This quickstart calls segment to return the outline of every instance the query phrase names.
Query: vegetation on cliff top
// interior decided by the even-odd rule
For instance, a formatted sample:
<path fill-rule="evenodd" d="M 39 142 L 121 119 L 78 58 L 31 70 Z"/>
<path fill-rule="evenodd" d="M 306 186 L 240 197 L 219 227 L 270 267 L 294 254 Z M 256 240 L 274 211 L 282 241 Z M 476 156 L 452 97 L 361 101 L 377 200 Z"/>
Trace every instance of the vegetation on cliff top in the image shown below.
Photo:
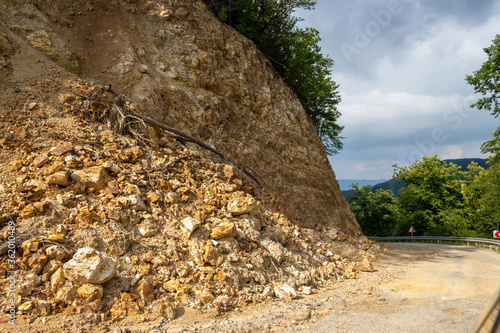
<path fill-rule="evenodd" d="M 297 95 L 315 127 L 317 132 L 323 143 L 326 152 L 330 155 L 338 153 L 343 147 L 340 134 L 343 127 L 336 123 L 341 113 L 337 110 L 337 105 L 341 100 L 338 90 L 338 85 L 331 79 L 331 68 L 334 64 L 333 60 L 321 54 L 319 31 L 312 28 L 300 29 L 296 25 L 301 19 L 292 14 L 297 9 L 313 10 L 316 1 L 308 0 L 204 0 L 211 10 L 224 22 L 235 28 L 239 32 L 252 40 L 271 62 L 276 70 Z"/>

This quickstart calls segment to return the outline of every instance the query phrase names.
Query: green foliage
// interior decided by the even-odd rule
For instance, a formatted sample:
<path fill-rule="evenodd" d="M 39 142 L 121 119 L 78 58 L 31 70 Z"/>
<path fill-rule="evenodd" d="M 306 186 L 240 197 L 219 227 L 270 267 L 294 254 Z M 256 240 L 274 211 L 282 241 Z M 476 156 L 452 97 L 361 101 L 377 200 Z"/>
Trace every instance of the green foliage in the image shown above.
<path fill-rule="evenodd" d="M 361 188 L 356 184 L 352 184 L 350 191 L 349 202 L 351 210 L 356 217 L 364 234 L 371 236 L 383 236 L 394 235 L 396 232 L 396 227 L 403 218 L 399 211 L 396 199 L 391 191 L 385 191 L 379 190 L 373 194 L 372 185 L 366 185 Z"/>
<path fill-rule="evenodd" d="M 419 234 L 438 235 L 442 235 L 444 231 L 441 216 L 443 212 L 457 207 L 461 201 L 462 197 L 462 182 L 466 177 L 466 172 L 462 172 L 455 164 L 443 162 L 436 156 L 431 157 L 424 157 L 422 161 L 418 161 L 408 167 L 396 167 L 395 172 L 396 179 L 404 185 L 399 192 L 399 201 L 401 209 L 404 211 L 410 222 L 415 228 Z"/>
<path fill-rule="evenodd" d="M 239 32 L 251 39 L 271 62 L 276 70 L 290 87 L 294 90 L 315 127 L 328 155 L 336 154 L 342 147 L 340 134 L 343 128 L 335 122 L 341 116 L 336 106 L 341 100 L 337 90 L 339 86 L 331 79 L 331 68 L 334 64 L 332 59 L 321 54 L 319 31 L 311 28 L 301 29 L 295 25 L 302 19 L 292 15 L 296 9 L 313 10 L 316 1 L 310 0 L 204 0 L 220 19 L 232 26 Z"/>
<path fill-rule="evenodd" d="M 493 229 L 500 220 L 500 207 L 498 203 L 500 202 L 500 164 L 496 163 L 487 170 L 480 170 L 471 180 L 469 185 L 464 188 L 464 200 L 462 210 L 462 216 L 466 217 L 470 223 L 472 228 L 478 236 L 490 238 Z"/>
<path fill-rule="evenodd" d="M 483 63 L 482 67 L 471 75 L 466 76 L 466 80 L 470 85 L 474 86 L 475 93 L 480 93 L 483 97 L 478 99 L 476 103 L 472 104 L 471 107 L 476 107 L 481 110 L 484 109 L 489 111 L 496 117 L 500 116 L 500 35 L 497 35 L 493 41 L 491 46 L 483 49 L 489 58 Z M 500 162 L 500 128 L 493 133 L 493 138 L 485 142 L 482 146 L 483 153 L 490 153 L 494 154 L 493 161 Z"/>

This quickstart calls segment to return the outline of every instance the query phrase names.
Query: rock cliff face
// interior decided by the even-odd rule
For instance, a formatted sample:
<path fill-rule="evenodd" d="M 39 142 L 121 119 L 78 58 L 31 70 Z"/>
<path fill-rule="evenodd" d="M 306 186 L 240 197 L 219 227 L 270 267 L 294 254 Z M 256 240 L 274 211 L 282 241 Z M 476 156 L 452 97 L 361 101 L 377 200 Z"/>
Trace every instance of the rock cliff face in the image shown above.
<path fill-rule="evenodd" d="M 293 222 L 303 227 L 315 227 L 319 225 L 336 228 L 353 237 L 361 237 L 361 230 L 342 195 L 321 143 L 298 100 L 275 72 L 270 64 L 253 43 L 213 17 L 201 1 L 187 0 L 122 1 L 76 0 L 0 0 L 1 15 L 0 32 L 0 79 L 6 81 L 14 79 L 35 80 L 41 75 L 41 67 L 46 66 L 75 75 L 82 79 L 95 84 L 110 84 L 115 91 L 122 92 L 141 113 L 200 138 L 258 173 L 267 184 L 269 195 L 274 195 L 279 202 L 279 206 Z M 17 86 L 11 80 L 2 94 L 13 93 Z"/>

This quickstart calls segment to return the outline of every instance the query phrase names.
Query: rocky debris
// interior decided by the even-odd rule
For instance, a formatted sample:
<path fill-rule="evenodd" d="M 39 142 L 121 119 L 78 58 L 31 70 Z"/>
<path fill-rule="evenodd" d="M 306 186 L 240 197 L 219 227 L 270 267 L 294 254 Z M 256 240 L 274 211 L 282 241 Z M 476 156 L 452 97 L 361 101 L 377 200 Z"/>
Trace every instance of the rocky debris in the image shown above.
<path fill-rule="evenodd" d="M 101 88 L 54 70 L 47 70 L 46 79 L 23 83 L 11 99 L 2 99 L 0 111 L 1 163 L 0 174 L 0 242 L 5 243 L 9 236 L 9 220 L 14 221 L 19 242 L 15 259 L 19 290 L 16 302 L 20 315 L 33 318 L 56 313 L 77 314 L 92 322 L 104 321 L 153 312 L 172 319 L 182 312 L 175 312 L 180 306 L 224 311 L 284 295 L 285 299 L 350 278 L 356 278 L 360 271 L 369 271 L 369 262 L 375 259 L 376 245 L 366 240 L 357 240 L 331 227 L 295 225 L 287 216 L 288 211 L 248 179 L 244 178 L 235 167 L 205 157 L 170 138 L 159 140 L 155 135 L 142 132 L 123 134 L 110 130 L 120 128 L 111 117 L 106 118 L 106 104 L 82 98 L 96 94 Z M 0 289 L 9 290 L 9 269 L 6 252 L 0 258 Z M 52 96 L 59 96 L 60 104 L 52 104 Z M 0 312 L 8 313 L 3 303 Z"/>
<path fill-rule="evenodd" d="M 281 284 L 274 287 L 274 292 L 276 296 L 277 297 L 281 299 L 293 299 L 297 297 L 297 294 L 295 290 L 291 286 L 286 283 L 282 284 Z"/>

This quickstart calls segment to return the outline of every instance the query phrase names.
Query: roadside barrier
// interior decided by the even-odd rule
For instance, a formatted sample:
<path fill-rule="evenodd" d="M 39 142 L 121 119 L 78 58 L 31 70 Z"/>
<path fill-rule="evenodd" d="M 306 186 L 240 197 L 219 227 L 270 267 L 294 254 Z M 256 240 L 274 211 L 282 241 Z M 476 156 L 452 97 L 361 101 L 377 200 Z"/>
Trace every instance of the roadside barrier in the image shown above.
<path fill-rule="evenodd" d="M 448 242 L 448 244 L 457 243 L 459 245 L 466 242 L 469 247 L 470 243 L 474 243 L 477 248 L 478 244 L 482 244 L 486 248 L 488 244 L 490 249 L 496 248 L 497 252 L 500 245 L 500 240 L 493 239 L 489 239 L 466 237 L 458 237 L 436 236 L 401 236 L 397 237 L 367 237 L 368 239 L 376 241 L 399 242 L 428 242 L 432 243 L 435 241 L 439 244 Z"/>

